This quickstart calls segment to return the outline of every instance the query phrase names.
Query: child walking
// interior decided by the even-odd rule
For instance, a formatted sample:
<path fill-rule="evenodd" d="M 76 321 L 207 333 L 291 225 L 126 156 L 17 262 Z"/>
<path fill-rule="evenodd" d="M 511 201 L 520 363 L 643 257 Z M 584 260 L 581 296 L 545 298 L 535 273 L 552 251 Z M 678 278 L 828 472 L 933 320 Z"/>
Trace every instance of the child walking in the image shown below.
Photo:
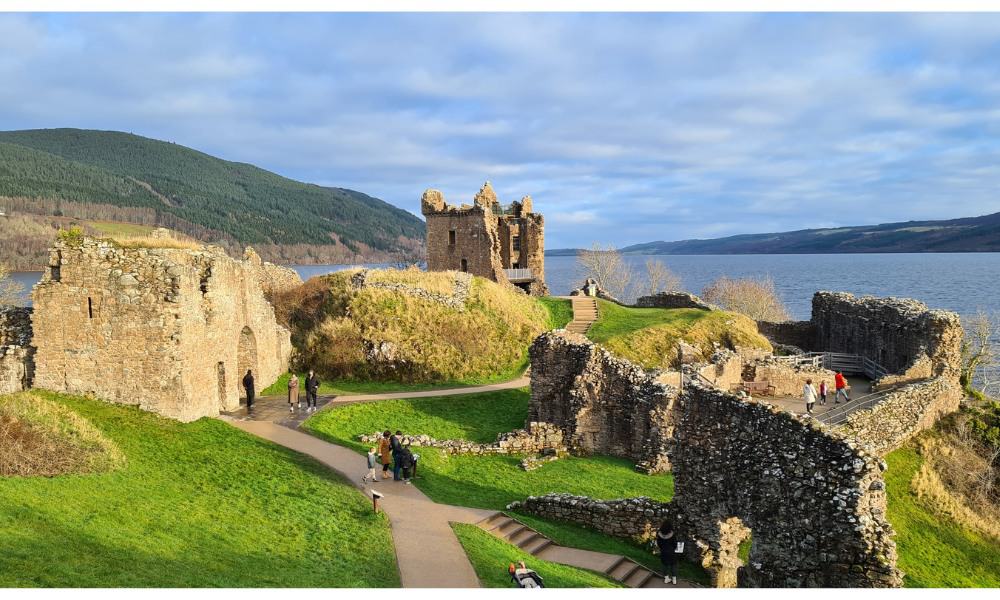
<path fill-rule="evenodd" d="M 362 483 L 367 484 L 369 480 L 373 482 L 377 481 L 376 476 L 376 467 L 377 461 L 376 448 L 371 446 L 367 454 L 367 465 L 368 471 L 362 478 Z"/>
<path fill-rule="evenodd" d="M 825 380 L 821 382 L 819 389 L 819 399 L 821 405 L 827 405 L 827 400 L 828 388 Z"/>

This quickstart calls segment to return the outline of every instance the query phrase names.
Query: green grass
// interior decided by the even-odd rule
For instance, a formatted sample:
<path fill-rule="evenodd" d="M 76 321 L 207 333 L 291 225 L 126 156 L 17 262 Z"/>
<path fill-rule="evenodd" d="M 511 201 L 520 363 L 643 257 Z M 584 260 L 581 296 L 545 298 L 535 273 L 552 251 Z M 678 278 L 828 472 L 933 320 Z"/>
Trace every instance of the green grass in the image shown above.
<path fill-rule="evenodd" d="M 373 514 L 366 498 L 318 462 L 235 429 L 222 421 L 205 418 L 187 425 L 127 407 L 39 391 L 41 397 L 63 405 L 84 417 L 119 447 L 126 457 L 125 467 L 106 474 L 0 479 L 0 587 L 357 587 L 396 586 L 400 584 L 388 522 L 383 514 Z"/>
<path fill-rule="evenodd" d="M 551 297 L 541 297 L 537 299 L 549 311 L 549 329 L 560 329 L 564 327 L 573 320 L 573 315 L 572 302 L 566 299 Z"/>
<path fill-rule="evenodd" d="M 528 473 L 519 467 L 520 457 L 497 455 L 483 456 L 451 455 L 434 448 L 418 448 L 420 459 L 415 484 L 436 502 L 483 508 L 501 509 L 514 500 L 550 492 L 566 492 L 600 498 L 648 496 L 667 502 L 673 495 L 673 480 L 670 474 L 651 476 L 636 472 L 629 460 L 602 456 L 563 458 Z M 326 440 L 361 451 L 365 448 L 357 439 L 358 435 L 387 429 L 427 435 L 440 439 L 467 439 L 478 442 L 494 441 L 498 433 L 522 427 L 527 415 L 528 394 L 526 390 L 508 390 L 470 395 L 391 401 L 335 407 L 318 413 L 302 424 L 306 430 Z"/>
<path fill-rule="evenodd" d="M 524 560 L 527 567 L 536 571 L 544 580 L 544 586 L 551 588 L 615 588 L 624 586 L 596 572 L 542 560 L 531 555 L 473 525 L 455 523 L 452 527 L 483 586 L 487 588 L 515 588 L 508 573 L 509 564 Z"/>
<path fill-rule="evenodd" d="M 424 398 L 413 400 L 383 400 L 373 403 L 362 403 L 333 408 L 316 413 L 303 424 L 303 429 L 359 451 L 364 451 L 366 446 L 357 441 L 358 434 L 399 429 L 407 433 L 424 434 L 440 439 L 465 439 L 476 442 L 492 442 L 498 433 L 523 427 L 530 397 L 528 388 L 492 392 Z"/>
<path fill-rule="evenodd" d="M 501 382 L 521 376 L 524 370 L 522 367 L 519 372 L 513 374 L 505 373 L 498 377 L 479 381 L 442 382 L 434 383 L 411 383 L 392 381 L 380 381 L 340 379 L 329 381 L 321 380 L 318 394 L 342 396 L 402 392 L 417 392 L 478 386 Z M 290 376 L 286 373 L 279 378 L 276 382 L 262 391 L 262 396 L 287 394 L 287 384 Z M 306 373 L 300 373 L 300 395 L 304 403 Z"/>
<path fill-rule="evenodd" d="M 520 513 L 513 512 L 513 515 L 520 521 L 541 533 L 559 545 L 625 556 L 658 573 L 662 573 L 662 566 L 658 556 L 653 554 L 651 546 L 609 536 L 574 524 L 554 521 Z M 700 565 L 683 560 L 678 563 L 678 574 L 680 578 L 706 585 L 710 583 L 709 576 Z"/>
<path fill-rule="evenodd" d="M 891 453 L 886 457 L 889 467 L 886 476 L 888 503 L 888 518 L 897 533 L 898 566 L 906 573 L 904 584 L 909 587 L 1000 587 L 1000 545 L 962 527 L 950 519 L 937 515 L 924 505 L 911 489 L 910 483 L 920 467 L 922 459 L 912 447 L 907 446 Z"/>
<path fill-rule="evenodd" d="M 598 319 L 586 334 L 588 338 L 604 347 L 612 353 L 637 363 L 647 369 L 676 367 L 677 354 L 676 345 L 681 339 L 700 350 L 702 358 L 708 359 L 717 344 L 730 349 L 737 346 L 772 350 L 771 344 L 757 331 L 756 323 L 743 315 L 719 310 L 642 308 L 626 307 L 598 298 Z"/>

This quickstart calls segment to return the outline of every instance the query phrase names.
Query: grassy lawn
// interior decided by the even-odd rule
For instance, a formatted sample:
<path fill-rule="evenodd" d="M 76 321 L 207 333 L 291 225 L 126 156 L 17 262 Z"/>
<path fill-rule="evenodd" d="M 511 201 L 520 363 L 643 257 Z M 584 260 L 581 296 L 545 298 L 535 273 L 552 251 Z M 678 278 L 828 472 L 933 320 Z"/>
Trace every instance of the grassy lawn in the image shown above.
<path fill-rule="evenodd" d="M 910 483 L 920 467 L 922 459 L 914 449 L 908 446 L 890 453 L 886 458 L 889 466 L 886 476 L 888 500 L 888 518 L 897 533 L 896 540 L 899 558 L 898 565 L 906 574 L 904 583 L 908 587 L 1000 587 L 1000 544 L 965 529 L 954 522 L 931 511 L 911 490 Z"/>
<path fill-rule="evenodd" d="M 646 368 L 669 368 L 676 359 L 676 345 L 679 340 L 683 340 L 701 350 L 703 357 L 708 358 L 714 350 L 714 344 L 718 343 L 725 347 L 741 346 L 762 348 L 771 351 L 770 343 L 757 332 L 756 324 L 745 316 L 723 311 L 709 311 L 693 309 L 631 308 L 598 299 L 599 317 L 587 333 L 587 337 L 617 355 L 637 363 Z"/>
<path fill-rule="evenodd" d="M 566 299 L 550 297 L 539 297 L 538 299 L 549 312 L 549 329 L 559 329 L 564 328 L 567 324 L 573 320 L 573 315 L 572 302 Z"/>
<path fill-rule="evenodd" d="M 449 455 L 435 448 L 418 448 L 420 459 L 415 484 L 436 502 L 483 508 L 502 509 L 511 501 L 550 492 L 566 492 L 606 499 L 646 495 L 666 502 L 673 496 L 673 483 L 671 474 L 652 476 L 637 473 L 629 460 L 599 456 L 583 458 L 571 457 L 556 461 L 530 472 L 522 470 L 517 456 L 487 456 Z M 306 421 L 303 426 L 308 431 L 332 442 L 362 451 L 364 447 L 357 439 L 358 435 L 387 429 L 427 435 L 440 439 L 466 439 L 479 442 L 493 441 L 498 433 L 523 427 L 527 412 L 528 390 L 507 390 L 473 395 L 404 400 L 340 406 L 320 412 Z"/>
<path fill-rule="evenodd" d="M 319 395 L 332 395 L 341 396 L 403 392 L 417 392 L 487 385 L 507 381 L 521 376 L 527 364 L 520 366 L 518 370 L 487 379 L 450 382 L 422 383 L 408 383 L 393 381 L 382 381 L 339 379 L 330 381 L 320 380 Z M 286 372 L 274 383 L 259 393 L 263 396 L 287 394 L 287 384 L 290 376 Z M 300 397 L 305 403 L 305 395 L 304 386 L 307 373 L 300 373 Z"/>
<path fill-rule="evenodd" d="M 515 588 L 508 573 L 508 565 L 523 560 L 529 568 L 535 570 L 544 580 L 544 586 L 552 588 L 611 588 L 623 586 L 600 574 L 587 570 L 538 559 L 510 544 L 497 538 L 473 525 L 463 524 L 452 524 L 453 528 L 483 586 L 489 588 Z"/>
<path fill-rule="evenodd" d="M 388 522 L 382 514 L 373 514 L 368 500 L 318 462 L 242 432 L 216 419 L 203 419 L 186 425 L 132 408 L 39 391 L 43 397 L 77 412 L 118 446 L 126 459 L 123 467 L 109 473 L 52 477 L 0 477 L 0 587 L 371 587 L 400 585 Z"/>
<path fill-rule="evenodd" d="M 626 556 L 658 573 L 662 573 L 662 566 L 658 556 L 652 553 L 652 547 L 613 537 L 573 524 L 553 521 L 526 514 L 513 513 L 517 519 L 551 539 L 558 545 Z M 678 566 L 678 574 L 680 578 L 708 585 L 710 581 L 708 575 L 701 566 L 687 561 L 679 561 Z"/>

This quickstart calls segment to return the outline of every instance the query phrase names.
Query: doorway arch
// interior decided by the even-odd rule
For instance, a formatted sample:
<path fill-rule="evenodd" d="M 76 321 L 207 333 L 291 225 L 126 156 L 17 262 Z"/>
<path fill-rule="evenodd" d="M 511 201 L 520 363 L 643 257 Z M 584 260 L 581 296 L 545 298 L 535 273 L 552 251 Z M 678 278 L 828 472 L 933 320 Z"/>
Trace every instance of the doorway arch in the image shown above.
<path fill-rule="evenodd" d="M 257 346 L 255 336 L 252 330 L 248 327 L 244 326 L 241 331 L 239 337 L 237 353 L 237 380 L 241 379 L 246 374 L 247 370 L 251 370 L 255 378 L 259 376 L 257 356 Z M 240 385 L 240 397 L 245 396 L 245 392 Z"/>

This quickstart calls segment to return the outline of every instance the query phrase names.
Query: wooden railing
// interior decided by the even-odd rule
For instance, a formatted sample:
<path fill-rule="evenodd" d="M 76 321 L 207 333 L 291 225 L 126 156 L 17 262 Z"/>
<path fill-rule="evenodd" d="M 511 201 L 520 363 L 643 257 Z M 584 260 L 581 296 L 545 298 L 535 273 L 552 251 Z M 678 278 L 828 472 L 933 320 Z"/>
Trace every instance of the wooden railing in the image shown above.
<path fill-rule="evenodd" d="M 827 352 L 812 352 L 810 353 L 778 357 L 779 361 L 795 365 L 808 365 L 851 374 L 862 374 L 873 380 L 878 380 L 888 375 L 888 371 L 880 365 L 864 356 L 854 354 Z"/>

